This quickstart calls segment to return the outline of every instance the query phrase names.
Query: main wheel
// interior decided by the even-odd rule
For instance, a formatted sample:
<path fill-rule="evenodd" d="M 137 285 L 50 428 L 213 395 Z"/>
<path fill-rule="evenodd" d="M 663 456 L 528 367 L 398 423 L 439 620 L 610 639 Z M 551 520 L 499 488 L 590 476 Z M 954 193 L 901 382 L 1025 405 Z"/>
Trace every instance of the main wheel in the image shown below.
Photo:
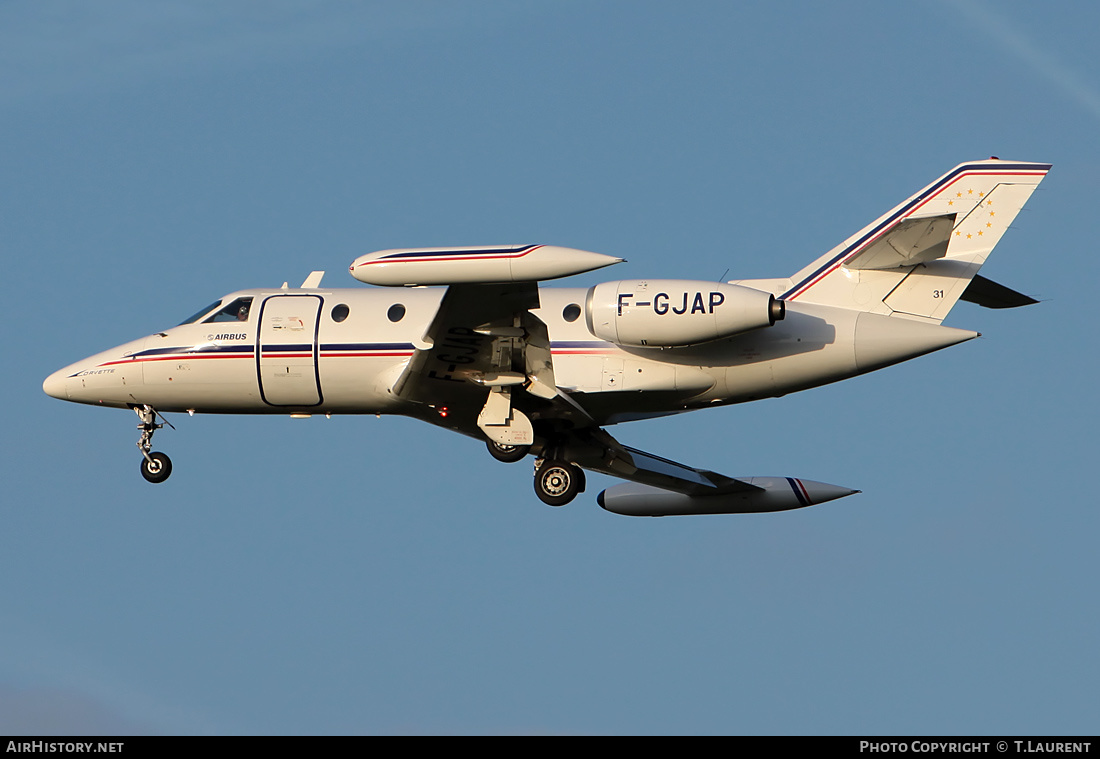
<path fill-rule="evenodd" d="M 140 466 L 142 476 L 148 481 L 152 483 L 159 483 L 165 481 L 170 475 L 172 471 L 172 462 L 166 454 L 159 452 L 153 452 L 148 455 L 153 460 L 151 462 L 143 457 Z"/>
<path fill-rule="evenodd" d="M 520 461 L 527 455 L 530 450 L 531 445 L 502 445 L 488 439 L 486 443 L 489 453 L 497 460 L 506 463 L 512 463 Z"/>
<path fill-rule="evenodd" d="M 556 461 L 545 461 L 535 474 L 534 483 L 535 492 L 541 501 L 552 506 L 560 506 L 570 502 L 584 488 L 584 480 L 583 471 L 574 465 L 566 462 Z"/>

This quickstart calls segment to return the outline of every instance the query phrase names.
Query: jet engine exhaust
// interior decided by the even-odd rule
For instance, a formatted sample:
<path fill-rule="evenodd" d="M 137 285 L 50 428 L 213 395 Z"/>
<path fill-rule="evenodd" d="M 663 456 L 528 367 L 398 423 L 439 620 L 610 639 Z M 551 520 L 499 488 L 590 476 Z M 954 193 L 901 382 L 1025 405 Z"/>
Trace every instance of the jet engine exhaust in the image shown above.
<path fill-rule="evenodd" d="M 775 298 L 773 295 L 769 302 L 769 317 L 770 325 L 773 326 L 776 322 L 784 319 L 786 314 L 786 305 L 785 301 Z"/>

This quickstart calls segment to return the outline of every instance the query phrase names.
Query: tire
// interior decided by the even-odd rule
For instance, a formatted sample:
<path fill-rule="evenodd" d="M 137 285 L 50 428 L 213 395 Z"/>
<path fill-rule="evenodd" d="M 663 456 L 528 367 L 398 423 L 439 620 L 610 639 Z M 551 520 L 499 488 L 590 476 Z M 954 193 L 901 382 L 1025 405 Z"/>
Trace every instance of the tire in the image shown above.
<path fill-rule="evenodd" d="M 541 501 L 552 506 L 560 506 L 568 503 L 574 499 L 578 493 L 582 491 L 584 484 L 584 478 L 582 470 L 570 463 L 558 461 L 546 461 L 536 471 L 534 481 L 534 490 Z"/>
<path fill-rule="evenodd" d="M 527 445 L 512 446 L 510 445 L 500 445 L 491 440 L 487 440 L 486 445 L 489 452 L 496 460 L 506 463 L 514 463 L 519 461 L 526 457 L 530 450 L 531 446 Z"/>
<path fill-rule="evenodd" d="M 148 460 L 143 457 L 140 464 L 141 475 L 149 482 L 154 483 L 160 483 L 168 479 L 172 471 L 172 462 L 166 454 L 159 452 L 153 452 L 148 455 L 153 461 L 152 465 Z"/>

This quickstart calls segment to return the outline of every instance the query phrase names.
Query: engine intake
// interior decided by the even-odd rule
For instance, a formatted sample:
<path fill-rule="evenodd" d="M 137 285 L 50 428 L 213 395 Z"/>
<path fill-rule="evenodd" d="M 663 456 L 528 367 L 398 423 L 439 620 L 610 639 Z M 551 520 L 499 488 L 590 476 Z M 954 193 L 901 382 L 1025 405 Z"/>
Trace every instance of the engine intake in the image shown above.
<path fill-rule="evenodd" d="M 590 331 L 599 338 L 621 345 L 637 347 L 684 347 L 713 341 L 772 325 L 785 317 L 785 304 L 769 293 L 738 285 L 688 280 L 624 280 L 599 284 L 588 291 L 585 306 L 586 321 Z"/>

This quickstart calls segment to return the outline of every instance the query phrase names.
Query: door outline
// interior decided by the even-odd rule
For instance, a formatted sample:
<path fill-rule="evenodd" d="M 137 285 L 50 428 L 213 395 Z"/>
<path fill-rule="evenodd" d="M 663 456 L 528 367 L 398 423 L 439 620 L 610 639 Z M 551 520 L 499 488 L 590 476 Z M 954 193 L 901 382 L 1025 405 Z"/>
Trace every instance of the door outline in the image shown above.
<path fill-rule="evenodd" d="M 258 385 L 260 396 L 263 402 L 273 407 L 292 408 L 299 407 L 303 408 L 320 406 L 323 402 L 319 371 L 319 331 L 324 300 L 323 296 L 310 294 L 279 294 L 266 297 L 262 303 L 257 324 L 256 339 L 256 368 Z M 280 298 L 312 298 L 316 300 L 316 313 L 310 349 L 314 384 L 317 400 L 311 403 L 275 403 L 269 400 L 265 394 L 262 369 L 262 363 L 264 316 L 268 304 Z M 279 345 L 270 341 L 267 344 Z"/>

